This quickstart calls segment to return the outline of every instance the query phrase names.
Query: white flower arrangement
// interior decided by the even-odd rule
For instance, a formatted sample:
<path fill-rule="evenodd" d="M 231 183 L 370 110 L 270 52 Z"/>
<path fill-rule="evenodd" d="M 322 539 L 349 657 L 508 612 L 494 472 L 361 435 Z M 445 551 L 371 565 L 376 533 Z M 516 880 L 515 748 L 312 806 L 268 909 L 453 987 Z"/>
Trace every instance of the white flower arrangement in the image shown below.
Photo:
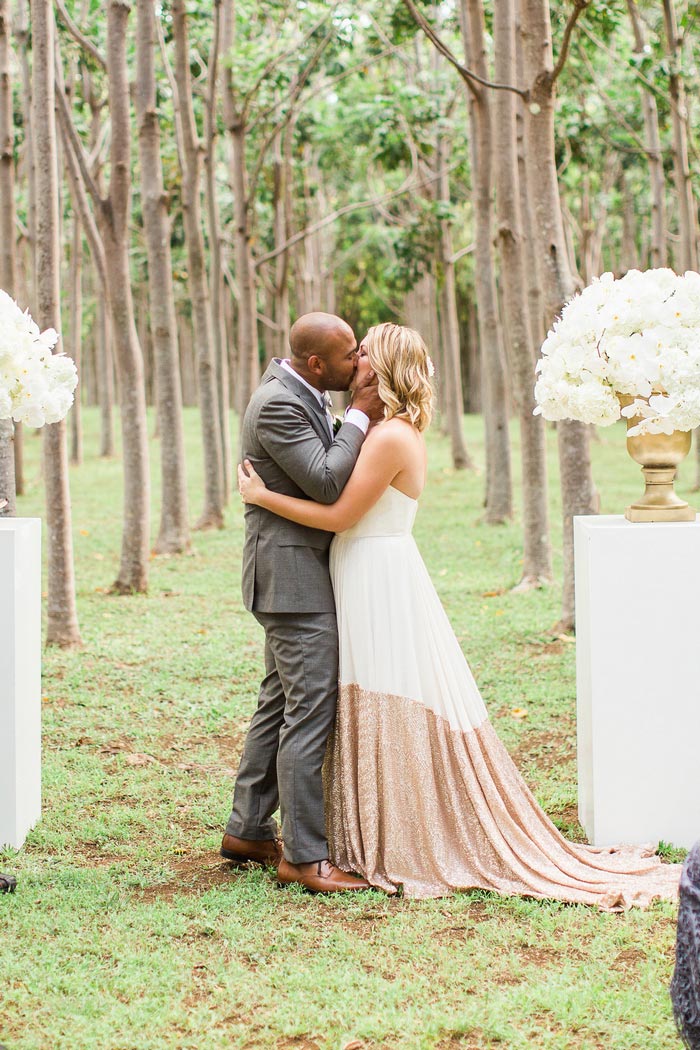
<path fill-rule="evenodd" d="M 41 332 L 27 311 L 23 312 L 14 300 L 0 288 L 0 418 L 9 418 L 35 428 L 59 421 L 64 418 L 73 402 L 73 392 L 79 380 L 74 362 L 64 354 L 53 354 L 52 350 L 58 339 L 58 334 L 53 328 Z"/>
<path fill-rule="evenodd" d="M 691 430 L 700 425 L 700 274 L 690 271 L 681 276 L 666 268 L 643 271 L 632 270 L 616 281 L 611 273 L 604 274 L 567 303 L 544 342 L 536 369 L 535 412 L 550 420 L 570 419 L 607 427 L 621 417 L 641 417 L 640 422 L 628 431 L 629 435 Z M 627 395 L 635 399 L 621 410 L 617 395 Z"/>

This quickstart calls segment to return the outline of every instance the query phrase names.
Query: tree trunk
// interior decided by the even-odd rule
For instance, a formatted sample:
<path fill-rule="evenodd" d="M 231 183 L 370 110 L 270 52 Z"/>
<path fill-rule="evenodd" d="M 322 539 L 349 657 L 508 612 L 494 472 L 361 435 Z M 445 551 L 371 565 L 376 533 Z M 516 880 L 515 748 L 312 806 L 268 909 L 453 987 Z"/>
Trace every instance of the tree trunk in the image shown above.
<path fill-rule="evenodd" d="M 637 225 L 633 194 L 629 186 L 627 177 L 623 171 L 621 178 L 621 190 L 623 198 L 623 225 L 621 249 L 621 271 L 639 268 L 639 258 L 636 241 L 637 231 Z"/>
<path fill-rule="evenodd" d="M 272 198 L 274 243 L 276 249 L 288 241 L 291 231 L 292 197 L 291 168 L 292 126 L 288 124 L 283 135 L 279 132 L 274 138 L 272 152 Z M 266 350 L 266 366 L 272 357 L 285 358 L 289 353 L 290 306 L 289 299 L 289 250 L 282 250 L 271 265 L 271 315 L 276 327 L 269 335 L 269 346 Z"/>
<path fill-rule="evenodd" d="M 124 472 L 124 520 L 120 570 L 112 589 L 119 593 L 142 592 L 147 589 L 148 577 L 150 504 L 150 478 L 143 360 L 136 329 L 129 266 L 129 226 L 131 195 L 131 145 L 130 104 L 126 54 L 126 30 L 130 8 L 124 0 L 107 0 L 107 67 L 111 124 L 109 198 L 97 212 L 104 251 L 106 290 L 112 323 L 111 330 L 116 362 L 121 413 Z"/>
<path fill-rule="evenodd" d="M 157 412 L 161 459 L 161 514 L 159 531 L 155 546 L 156 553 L 177 553 L 187 550 L 190 544 L 182 403 L 170 242 L 170 225 L 163 181 L 160 147 L 160 129 L 156 103 L 154 52 L 156 42 L 154 0 L 138 0 L 136 102 L 138 126 L 143 220 L 148 259 L 148 288 L 155 371 Z"/>
<path fill-rule="evenodd" d="M 643 84 L 640 88 L 644 118 L 647 148 L 647 160 L 649 168 L 651 188 L 652 216 L 651 233 L 651 268 L 667 266 L 667 230 L 664 171 L 658 113 L 655 94 Z M 645 53 L 646 43 L 643 24 L 636 0 L 626 0 L 635 39 L 635 51 L 639 56 Z"/>
<path fill-rule="evenodd" d="M 41 329 L 52 327 L 61 332 L 59 273 L 60 269 L 58 174 L 54 95 L 54 20 L 50 0 L 31 0 L 33 62 L 33 126 L 42 144 L 42 163 L 36 166 L 36 293 L 37 309 L 35 320 Z M 81 643 L 76 606 L 65 421 L 44 427 L 44 471 L 45 477 L 48 568 L 47 643 L 73 648 Z"/>
<path fill-rule="evenodd" d="M 98 401 L 100 409 L 100 457 L 109 458 L 115 454 L 114 435 L 114 376 L 111 331 L 109 312 L 102 296 L 98 296 L 97 309 L 97 329 L 95 366 L 97 379 Z"/>
<path fill-rule="evenodd" d="M 251 244 L 246 158 L 246 117 L 237 107 L 230 66 L 226 65 L 223 71 L 222 93 L 224 121 L 230 136 L 231 150 L 231 181 L 234 198 L 234 239 L 236 276 L 238 287 L 238 330 L 237 349 L 239 364 L 237 379 L 237 404 L 241 422 L 250 397 L 260 379 L 257 330 L 257 304 L 255 270 Z M 234 43 L 234 13 L 233 0 L 224 0 L 222 49 L 224 53 L 229 53 Z"/>
<path fill-rule="evenodd" d="M 530 90 L 530 103 L 527 108 L 526 123 L 527 158 L 535 224 L 540 236 L 539 258 L 541 262 L 540 274 L 544 293 L 545 324 L 548 328 L 576 289 L 567 254 L 557 176 L 554 133 L 554 88 L 551 31 L 548 0 L 521 0 L 521 19 L 525 77 Z M 561 631 L 574 629 L 574 603 L 573 516 L 596 513 L 596 497 L 591 474 L 588 429 L 584 424 L 568 421 L 557 423 L 562 499 L 564 576 L 561 620 L 558 626 Z"/>
<path fill-rule="evenodd" d="M 551 581 L 552 575 L 548 517 L 545 425 L 542 417 L 534 415 L 535 358 L 531 338 L 526 277 L 526 254 L 522 231 L 518 174 L 516 118 L 516 100 L 512 92 L 498 91 L 495 98 L 494 111 L 497 130 L 497 147 L 499 160 L 496 171 L 496 191 L 498 211 L 498 237 L 500 248 L 502 293 L 515 398 L 520 422 L 521 442 L 524 545 L 523 575 L 516 589 L 525 590 Z M 515 0 L 494 0 L 494 45 L 496 82 L 514 84 L 516 76 L 515 47 Z"/>
<path fill-rule="evenodd" d="M 22 158 L 26 181 L 27 203 L 27 217 L 26 254 L 28 260 L 25 270 L 25 302 L 31 301 L 29 290 L 34 281 L 35 263 L 34 259 L 36 235 L 35 184 L 31 92 L 31 76 L 28 57 L 29 41 L 29 27 L 28 6 L 26 0 L 18 0 L 13 28 L 13 32 L 17 45 L 20 63 L 22 90 L 22 115 L 24 131 L 24 142 Z M 17 495 L 24 494 L 24 460 L 23 453 L 24 431 L 22 424 L 16 424 L 14 430 L 14 460 L 15 486 Z"/>
<path fill-rule="evenodd" d="M 444 387 L 446 422 L 451 445 L 452 461 L 454 469 L 474 468 L 464 438 L 463 425 L 464 405 L 463 407 L 459 325 L 457 311 L 454 253 L 450 219 L 441 219 L 440 224 L 440 247 L 443 271 L 443 285 L 441 293 L 443 346 L 443 373 L 440 379 Z M 450 199 L 449 178 L 447 170 L 447 151 L 444 136 L 438 135 L 436 162 L 439 174 L 438 191 L 439 199 L 449 204 Z"/>
<path fill-rule="evenodd" d="M 680 237 L 679 256 L 676 262 L 676 270 L 698 270 L 697 232 L 697 210 L 693 195 L 688 153 L 688 127 L 684 84 L 681 74 L 681 41 L 679 37 L 673 0 L 663 0 L 664 20 L 669 60 L 669 84 L 671 100 L 671 116 L 673 131 L 673 144 L 674 174 L 679 207 L 679 229 Z"/>
<path fill-rule="evenodd" d="M 205 184 L 209 238 L 209 264 L 213 343 L 215 366 L 215 375 L 221 443 L 223 502 L 228 505 L 231 493 L 232 475 L 232 455 L 230 429 L 230 381 L 223 306 L 224 284 L 221 237 L 216 181 L 216 113 L 219 55 L 221 35 L 221 0 L 215 0 L 214 30 L 208 65 L 208 89 L 205 111 Z"/>
<path fill-rule="evenodd" d="M 202 161 L 201 146 L 197 132 L 193 105 L 187 18 L 185 0 L 174 0 L 172 7 L 176 60 L 175 65 L 179 114 L 183 133 L 182 182 L 183 221 L 188 259 L 188 278 L 192 307 L 193 331 L 196 349 L 199 399 L 204 458 L 205 485 L 203 510 L 196 528 L 223 528 L 224 485 L 219 402 L 216 386 L 215 344 L 206 268 L 201 209 L 201 173 Z"/>
<path fill-rule="evenodd" d="M 469 92 L 470 149 L 472 172 L 472 199 L 475 229 L 475 288 L 481 363 L 482 393 L 486 446 L 486 485 L 484 521 L 489 524 L 503 523 L 512 517 L 513 509 L 509 430 L 508 425 L 508 397 L 504 351 L 498 312 L 493 244 L 493 139 L 491 98 L 484 88 L 477 93 Z M 486 56 L 485 26 L 482 0 L 460 0 L 460 21 L 467 65 L 486 80 L 489 73 Z"/>
<path fill-rule="evenodd" d="M 245 160 L 246 128 L 241 122 L 229 127 L 232 145 L 232 174 L 234 198 L 234 227 L 236 274 L 239 289 L 238 308 L 238 341 L 239 365 L 240 409 L 243 413 L 260 378 L 259 369 L 257 327 L 257 308 L 254 264 L 250 245 L 249 214 Z"/>
<path fill-rule="evenodd" d="M 70 462 L 78 466 L 83 460 L 83 441 L 81 403 L 83 384 L 82 349 L 82 232 L 78 214 L 74 211 L 73 220 L 73 234 L 70 263 L 70 324 L 69 329 L 71 341 L 70 352 L 77 369 L 79 380 L 74 397 L 74 403 L 70 412 Z"/>
<path fill-rule="evenodd" d="M 16 287 L 14 177 L 14 143 L 11 70 L 10 65 L 10 11 L 9 0 L 0 0 L 0 287 L 13 297 L 17 295 Z M 1 419 L 0 424 L 0 502 L 7 500 L 6 506 L 0 506 L 0 517 L 15 514 L 16 504 L 14 429 L 12 419 Z"/>

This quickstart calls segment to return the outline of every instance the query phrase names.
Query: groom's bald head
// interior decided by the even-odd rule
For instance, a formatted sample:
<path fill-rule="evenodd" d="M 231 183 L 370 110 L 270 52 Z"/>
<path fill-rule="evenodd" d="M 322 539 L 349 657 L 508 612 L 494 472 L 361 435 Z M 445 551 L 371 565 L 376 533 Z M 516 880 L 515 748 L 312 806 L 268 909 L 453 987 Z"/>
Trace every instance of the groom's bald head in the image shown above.
<path fill-rule="evenodd" d="M 349 325 L 338 316 L 323 312 L 310 312 L 299 317 L 290 330 L 290 347 L 295 363 L 306 363 L 313 354 L 327 360 L 328 354 L 350 342 L 355 343 L 354 335 Z"/>
<path fill-rule="evenodd" d="M 315 387 L 321 390 L 347 390 L 354 376 L 356 365 L 356 339 L 350 326 L 338 316 L 323 312 L 310 312 L 299 317 L 290 330 L 290 345 L 293 368 Z"/>

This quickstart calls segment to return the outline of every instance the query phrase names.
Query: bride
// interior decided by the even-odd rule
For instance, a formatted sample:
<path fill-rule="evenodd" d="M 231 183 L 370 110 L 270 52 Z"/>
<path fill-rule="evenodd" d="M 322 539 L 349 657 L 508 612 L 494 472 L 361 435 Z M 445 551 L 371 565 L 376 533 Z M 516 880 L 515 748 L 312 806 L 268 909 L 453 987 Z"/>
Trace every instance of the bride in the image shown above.
<path fill-rule="evenodd" d="M 612 910 L 676 895 L 680 869 L 659 862 L 642 848 L 597 848 L 567 842 L 540 808 L 490 723 L 484 703 L 410 532 L 426 477 L 427 459 L 423 434 L 431 420 L 432 398 L 429 357 L 421 337 L 414 330 L 389 323 L 371 328 L 360 346 L 356 381 L 375 373 L 385 418 L 370 431 L 348 483 L 335 504 L 325 505 L 269 491 L 248 461 L 238 470 L 242 500 L 304 525 L 335 532 L 330 565 L 337 609 L 340 655 L 337 719 L 324 766 L 330 858 L 342 869 L 361 873 L 374 887 L 416 898 L 436 897 L 471 888 L 593 904 Z"/>

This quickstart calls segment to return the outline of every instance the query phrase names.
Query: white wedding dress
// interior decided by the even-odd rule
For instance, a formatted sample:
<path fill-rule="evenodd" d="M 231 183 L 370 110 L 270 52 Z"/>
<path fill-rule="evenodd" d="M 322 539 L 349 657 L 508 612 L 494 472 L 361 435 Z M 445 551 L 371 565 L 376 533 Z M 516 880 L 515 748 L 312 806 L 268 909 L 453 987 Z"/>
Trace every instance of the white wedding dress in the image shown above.
<path fill-rule="evenodd" d="M 335 537 L 331 549 L 331 572 L 336 598 L 340 647 L 340 684 L 337 719 L 324 768 L 331 858 L 343 869 L 358 872 L 379 888 L 417 898 L 436 897 L 475 887 L 503 893 L 590 903 L 615 910 L 661 897 L 676 897 L 680 866 L 662 865 L 649 848 L 599 849 L 566 841 L 539 807 L 491 725 L 486 708 L 412 536 L 417 502 L 391 486 L 358 524 Z"/>

